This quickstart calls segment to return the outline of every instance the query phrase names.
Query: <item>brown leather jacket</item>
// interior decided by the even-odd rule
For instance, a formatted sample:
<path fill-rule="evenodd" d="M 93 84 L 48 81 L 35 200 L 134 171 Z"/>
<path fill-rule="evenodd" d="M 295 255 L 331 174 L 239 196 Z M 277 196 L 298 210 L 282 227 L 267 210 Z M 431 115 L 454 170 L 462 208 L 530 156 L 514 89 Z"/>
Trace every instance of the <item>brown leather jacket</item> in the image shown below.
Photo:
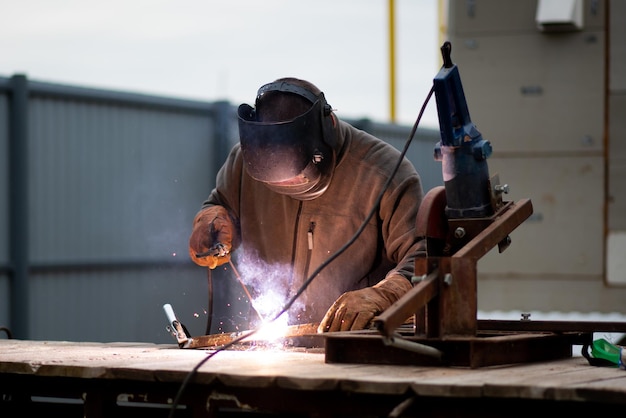
<path fill-rule="evenodd" d="M 251 178 L 245 171 L 239 145 L 235 146 L 217 175 L 216 186 L 202 206 L 221 205 L 228 210 L 235 224 L 237 233 L 233 243 L 233 258 L 244 281 L 263 294 L 274 294 L 283 299 L 276 301 L 278 308 L 301 288 L 305 280 L 322 264 L 352 238 L 374 206 L 381 190 L 398 161 L 400 152 L 389 144 L 342 121 L 338 121 L 339 146 L 336 169 L 328 189 L 318 198 L 311 200 L 299 200 L 271 191 L 262 183 Z M 399 273 L 409 280 L 413 274 L 415 254 L 422 247 L 415 233 L 417 212 L 423 196 L 421 181 L 413 165 L 405 158 L 384 195 L 376 212 L 356 241 L 328 265 L 319 272 L 289 311 L 291 323 L 319 322 L 333 302 L 344 292 L 373 285 L 392 273 Z"/>

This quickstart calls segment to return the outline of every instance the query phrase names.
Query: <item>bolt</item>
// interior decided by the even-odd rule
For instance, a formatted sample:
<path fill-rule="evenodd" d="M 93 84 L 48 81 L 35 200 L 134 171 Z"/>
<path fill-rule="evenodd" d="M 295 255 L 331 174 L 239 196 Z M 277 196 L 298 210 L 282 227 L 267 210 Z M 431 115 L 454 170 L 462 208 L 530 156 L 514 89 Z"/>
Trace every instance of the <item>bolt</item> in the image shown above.
<path fill-rule="evenodd" d="M 441 147 L 441 143 L 440 142 L 436 144 L 434 151 L 434 160 L 437 161 L 442 161 L 443 159 L 443 155 Z"/>
<path fill-rule="evenodd" d="M 479 161 L 487 159 L 491 155 L 493 151 L 491 144 L 488 140 L 480 139 L 473 147 L 473 154 L 475 159 Z"/>
<path fill-rule="evenodd" d="M 464 237 L 466 233 L 465 229 L 462 227 L 457 227 L 454 232 L 454 234 L 455 238 L 459 239 Z"/>
<path fill-rule="evenodd" d="M 581 142 L 583 146 L 593 146 L 594 144 L 594 140 L 592 136 L 588 135 L 584 135 L 582 138 Z"/>
<path fill-rule="evenodd" d="M 322 152 L 316 149 L 313 154 L 312 161 L 314 164 L 318 164 L 322 161 L 324 157 Z"/>
<path fill-rule="evenodd" d="M 418 276 L 412 276 L 411 281 L 413 284 L 418 283 L 426 279 L 427 275 L 425 273 L 424 275 Z"/>
<path fill-rule="evenodd" d="M 503 184 L 505 185 L 496 185 L 495 184 L 494 189 L 496 192 L 508 194 L 509 192 L 509 185 L 507 184 Z"/>

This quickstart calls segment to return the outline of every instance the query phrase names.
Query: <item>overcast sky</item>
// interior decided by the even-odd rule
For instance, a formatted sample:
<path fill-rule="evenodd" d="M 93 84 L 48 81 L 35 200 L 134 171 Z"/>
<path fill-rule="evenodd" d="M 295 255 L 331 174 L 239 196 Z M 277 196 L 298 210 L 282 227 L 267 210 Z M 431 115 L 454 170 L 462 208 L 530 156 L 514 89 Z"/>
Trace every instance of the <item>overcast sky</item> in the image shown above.
<path fill-rule="evenodd" d="M 228 100 L 234 104 L 253 103 L 256 90 L 263 84 L 285 75 L 308 79 L 323 90 L 329 103 L 345 118 L 366 117 L 382 122 L 390 121 L 388 23 L 388 0 L 110 0 L 97 2 L 81 0 L 0 0 L 2 4 L 2 21 L 0 27 L 0 76 L 7 77 L 20 73 L 33 80 L 205 101 Z M 395 0 L 396 72 L 396 122 L 412 125 L 441 65 L 438 0 Z M 437 127 L 434 97 L 428 107 L 423 126 Z"/>

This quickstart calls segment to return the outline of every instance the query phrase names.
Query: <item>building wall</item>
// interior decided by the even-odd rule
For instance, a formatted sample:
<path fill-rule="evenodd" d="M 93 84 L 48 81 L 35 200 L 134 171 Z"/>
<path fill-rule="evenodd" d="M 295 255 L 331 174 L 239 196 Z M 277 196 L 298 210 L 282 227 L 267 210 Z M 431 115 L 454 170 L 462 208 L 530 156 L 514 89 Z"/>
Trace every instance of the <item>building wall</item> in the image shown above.
<path fill-rule="evenodd" d="M 623 1 L 611 0 L 609 18 L 608 78 L 608 136 L 607 153 L 608 173 L 607 226 L 608 230 L 607 245 L 607 282 L 626 286 L 626 181 L 626 132 L 626 5 Z"/>
<path fill-rule="evenodd" d="M 498 173 L 501 182 L 511 186 L 506 200 L 532 199 L 534 214 L 511 234 L 512 244 L 502 255 L 493 250 L 479 262 L 479 310 L 492 310 L 608 312 L 626 312 L 626 276 L 623 267 L 626 244 L 624 237 L 625 211 L 621 210 L 626 194 L 620 174 L 624 171 L 623 118 L 615 116 L 625 114 L 624 87 L 625 9 L 619 1 L 582 1 L 583 25 L 581 29 L 553 32 L 539 29 L 536 17 L 539 1 L 491 0 L 461 1 L 449 1 L 448 38 L 452 43 L 452 60 L 458 65 L 473 121 L 486 139 L 492 142 L 494 153 L 488 162 L 491 174 Z"/>

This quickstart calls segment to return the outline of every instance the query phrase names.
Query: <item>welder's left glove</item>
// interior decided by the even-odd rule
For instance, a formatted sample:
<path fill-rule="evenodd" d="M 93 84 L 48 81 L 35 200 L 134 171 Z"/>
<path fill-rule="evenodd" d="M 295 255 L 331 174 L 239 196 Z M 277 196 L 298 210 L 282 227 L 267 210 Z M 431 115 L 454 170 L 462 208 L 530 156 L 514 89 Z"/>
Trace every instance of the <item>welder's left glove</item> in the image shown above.
<path fill-rule="evenodd" d="M 412 288 L 410 281 L 403 276 L 395 274 L 388 277 L 371 287 L 361 289 L 347 292 L 341 295 L 328 310 L 318 328 L 318 332 L 326 332 L 356 330 L 361 330 L 367 328 L 373 318 L 381 313 Z"/>

